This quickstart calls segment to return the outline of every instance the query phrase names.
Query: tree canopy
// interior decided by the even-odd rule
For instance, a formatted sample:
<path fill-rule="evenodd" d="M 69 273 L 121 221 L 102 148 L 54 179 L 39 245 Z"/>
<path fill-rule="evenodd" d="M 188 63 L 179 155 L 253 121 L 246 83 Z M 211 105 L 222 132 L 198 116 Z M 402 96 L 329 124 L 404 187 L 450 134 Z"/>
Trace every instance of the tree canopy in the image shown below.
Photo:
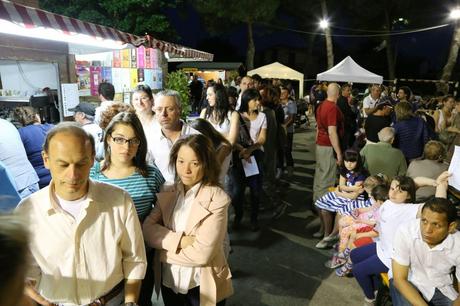
<path fill-rule="evenodd" d="M 112 27 L 122 31 L 142 36 L 146 33 L 160 38 L 171 37 L 177 37 L 175 31 L 171 26 L 167 18 L 162 12 L 163 9 L 170 7 L 176 7 L 177 1 L 149 0 L 101 0 L 97 1 L 89 0 L 41 0 L 40 5 L 42 8 L 56 13 L 94 23 Z"/>

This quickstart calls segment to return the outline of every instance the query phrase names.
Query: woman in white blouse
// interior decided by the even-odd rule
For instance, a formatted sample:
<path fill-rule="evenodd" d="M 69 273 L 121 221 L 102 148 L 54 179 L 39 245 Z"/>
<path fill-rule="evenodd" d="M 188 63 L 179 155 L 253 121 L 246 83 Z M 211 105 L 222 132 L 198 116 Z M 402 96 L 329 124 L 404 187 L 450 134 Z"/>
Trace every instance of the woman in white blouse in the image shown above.
<path fill-rule="evenodd" d="M 177 183 L 166 190 L 157 194 L 157 203 L 151 214 L 146 219 L 143 226 L 144 238 L 148 245 L 157 249 L 155 267 L 156 276 L 155 281 L 155 288 L 158 293 L 161 286 L 163 299 L 166 306 L 197 305 L 225 305 L 225 299 L 233 293 L 230 270 L 224 255 L 223 242 L 227 227 L 227 210 L 230 200 L 226 194 L 219 186 L 219 170 L 217 164 L 215 151 L 212 144 L 205 136 L 198 134 L 179 139 L 174 145 L 170 154 L 170 166 L 175 167 L 178 178 Z"/>
<path fill-rule="evenodd" d="M 206 96 L 208 104 L 206 108 L 201 111 L 200 118 L 204 119 L 210 122 L 214 128 L 224 136 L 233 145 L 237 139 L 239 128 L 239 117 L 237 112 L 231 110 L 226 90 L 224 86 L 220 84 L 213 84 L 207 88 Z"/>

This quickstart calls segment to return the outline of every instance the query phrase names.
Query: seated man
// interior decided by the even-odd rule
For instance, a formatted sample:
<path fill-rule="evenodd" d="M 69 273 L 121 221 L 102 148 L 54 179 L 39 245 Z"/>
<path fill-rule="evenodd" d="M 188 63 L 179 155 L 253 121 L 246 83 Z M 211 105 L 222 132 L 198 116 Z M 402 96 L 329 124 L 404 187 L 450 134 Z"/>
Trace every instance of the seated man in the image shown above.
<path fill-rule="evenodd" d="M 392 266 L 393 278 L 390 282 L 390 290 L 394 306 L 417 305 L 432 305 L 436 306 L 447 305 L 460 305 L 460 297 L 454 288 L 451 273 L 456 267 L 456 278 L 460 279 L 460 234 L 456 229 L 456 209 L 447 199 L 439 198 L 434 198 L 426 202 L 422 210 L 422 217 L 400 227 L 395 237 L 393 245 Z"/>
<path fill-rule="evenodd" d="M 378 133 L 379 143 L 368 143 L 360 152 L 364 162 L 364 165 L 368 170 L 371 175 L 376 175 L 380 173 L 384 174 L 391 179 L 398 175 L 406 175 L 407 166 L 405 158 L 402 152 L 398 149 L 391 147 L 395 137 L 395 132 L 393 128 L 389 127 L 385 127 Z"/>

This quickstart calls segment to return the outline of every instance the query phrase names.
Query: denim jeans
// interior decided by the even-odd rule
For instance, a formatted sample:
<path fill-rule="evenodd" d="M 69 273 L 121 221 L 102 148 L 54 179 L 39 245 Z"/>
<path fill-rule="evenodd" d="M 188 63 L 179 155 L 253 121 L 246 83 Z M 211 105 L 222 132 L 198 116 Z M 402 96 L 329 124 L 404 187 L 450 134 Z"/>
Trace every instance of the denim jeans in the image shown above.
<path fill-rule="evenodd" d="M 393 305 L 396 306 L 410 306 L 412 305 L 398 290 L 394 285 L 393 279 L 390 279 L 390 293 Z M 433 306 L 451 306 L 453 303 L 453 301 L 449 299 L 449 298 L 442 294 L 440 290 L 436 288 L 434 294 L 432 298 L 428 303 L 428 305 Z M 424 298 L 422 294 L 419 292 L 422 297 L 423 298 Z"/>

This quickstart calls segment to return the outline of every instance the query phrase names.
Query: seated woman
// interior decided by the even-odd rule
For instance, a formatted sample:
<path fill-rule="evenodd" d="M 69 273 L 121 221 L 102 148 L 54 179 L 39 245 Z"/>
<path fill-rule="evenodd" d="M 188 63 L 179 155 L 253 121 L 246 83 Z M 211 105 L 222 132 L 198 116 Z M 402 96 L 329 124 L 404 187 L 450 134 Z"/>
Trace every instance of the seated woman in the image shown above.
<path fill-rule="evenodd" d="M 33 167 L 39 178 L 39 185 L 40 189 L 48 186 L 51 179 L 50 171 L 44 167 L 42 156 L 42 147 L 48 132 L 54 125 L 46 123 L 42 124 L 38 112 L 33 108 L 29 106 L 24 106 L 15 108 L 14 113 L 15 118 L 24 126 L 18 130 L 29 160 Z"/>
<path fill-rule="evenodd" d="M 216 151 L 216 156 L 219 168 L 220 168 L 219 177 L 219 182 L 221 186 L 225 186 L 225 178 L 227 174 L 232 156 L 232 145 L 221 133 L 216 130 L 210 122 L 206 120 L 201 118 L 197 118 L 190 123 L 190 126 L 202 134 L 210 139 Z"/>
<path fill-rule="evenodd" d="M 104 145 L 104 160 L 95 163 L 90 172 L 90 178 L 94 180 L 105 182 L 122 188 L 128 192 L 132 198 L 141 224 L 152 209 L 155 204 L 157 199 L 156 195 L 160 190 L 161 186 L 165 181 L 159 169 L 155 166 L 146 164 L 147 142 L 141 123 L 136 114 L 132 112 L 121 112 L 114 116 L 106 128 L 103 141 Z M 147 250 L 147 259 L 151 259 L 142 286 L 139 299 L 139 304 L 147 306 L 151 305 L 151 298 L 153 291 L 154 275 L 151 266 L 154 254 L 153 250 Z M 102 112 L 101 117 L 104 121 L 109 111 L 115 107 L 112 104 L 106 111 Z"/>
<path fill-rule="evenodd" d="M 424 149 L 423 160 L 415 160 L 410 163 L 407 172 L 407 176 L 414 178 L 417 177 L 426 177 L 436 179 L 440 174 L 448 169 L 448 164 L 444 163 L 443 162 L 445 155 L 445 147 L 441 142 L 437 141 L 430 141 L 425 144 Z M 423 202 L 427 200 L 435 195 L 436 188 L 432 186 L 426 186 L 417 189 L 416 194 L 416 202 Z"/>
<path fill-rule="evenodd" d="M 223 243 L 227 228 L 227 210 L 231 200 L 219 186 L 219 170 L 216 159 L 216 154 L 212 144 L 205 136 L 200 134 L 185 137 L 178 140 L 174 145 L 170 153 L 170 167 L 174 167 L 178 177 L 175 185 L 171 186 L 170 190 L 159 193 L 157 204 L 143 224 L 144 237 L 148 245 L 157 249 L 155 263 L 162 266 L 156 266 L 154 271 L 161 271 L 161 279 L 156 276 L 155 287 L 158 294 L 161 286 L 162 295 L 166 306 L 195 305 L 225 305 L 225 299 L 233 293 L 230 270 L 224 254 Z"/>

